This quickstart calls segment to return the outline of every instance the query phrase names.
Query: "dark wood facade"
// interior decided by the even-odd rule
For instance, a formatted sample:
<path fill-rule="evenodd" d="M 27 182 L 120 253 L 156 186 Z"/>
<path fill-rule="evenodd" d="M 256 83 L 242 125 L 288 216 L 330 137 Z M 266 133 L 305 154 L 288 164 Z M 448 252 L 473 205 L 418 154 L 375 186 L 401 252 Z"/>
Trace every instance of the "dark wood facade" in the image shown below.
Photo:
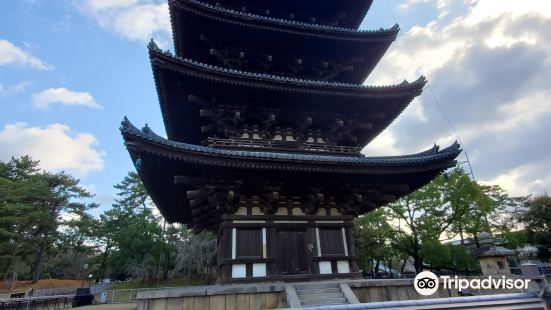
<path fill-rule="evenodd" d="M 224 216 L 222 224 L 219 258 L 219 275 L 221 282 L 274 281 L 283 280 L 307 281 L 327 278 L 344 277 L 359 277 L 356 260 L 352 232 L 352 216 L 331 215 L 317 215 L 313 216 L 297 215 L 295 209 L 295 215 L 284 215 L 285 211 L 279 211 L 281 215 L 267 216 L 259 215 L 255 216 L 245 215 Z"/>
<path fill-rule="evenodd" d="M 152 40 L 148 48 L 168 139 L 161 137 L 146 126 L 141 131 L 126 119 L 122 122 L 121 131 L 127 148 L 141 178 L 157 207 L 168 222 L 186 224 L 196 232 L 210 230 L 218 234 L 218 274 L 220 283 L 275 281 L 302 281 L 359 276 L 355 250 L 352 219 L 393 201 L 419 188 L 453 165 L 460 151 L 458 143 L 441 150 L 436 146 L 418 154 L 384 157 L 366 157 L 359 152 L 379 134 L 420 94 L 426 82 L 423 77 L 413 82 L 387 86 L 365 86 L 361 84 L 395 39 L 399 28 L 371 31 L 355 31 L 371 4 L 370 0 L 314 1 L 221 0 L 217 1 L 169 0 L 176 54 L 161 50 Z"/>

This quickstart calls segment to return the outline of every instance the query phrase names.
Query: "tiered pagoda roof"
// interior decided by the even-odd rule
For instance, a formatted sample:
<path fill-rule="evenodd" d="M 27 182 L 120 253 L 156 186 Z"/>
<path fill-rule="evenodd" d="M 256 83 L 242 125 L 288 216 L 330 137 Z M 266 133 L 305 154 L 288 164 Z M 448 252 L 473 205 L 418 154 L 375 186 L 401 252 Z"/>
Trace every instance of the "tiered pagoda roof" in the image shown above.
<path fill-rule="evenodd" d="M 176 55 L 205 63 L 211 63 L 222 67 L 294 77 L 322 80 L 330 80 L 355 83 L 362 83 L 395 39 L 399 30 L 397 25 L 389 29 L 382 29 L 374 31 L 359 31 L 355 29 L 324 25 L 258 15 L 229 9 L 194 0 L 177 0 L 170 2 L 170 6 Z"/>
<path fill-rule="evenodd" d="M 206 3 L 237 11 L 270 17 L 295 21 L 325 25 L 338 26 L 348 28 L 358 28 L 368 10 L 372 4 L 372 0 L 359 1 L 357 0 L 341 0 L 337 1 L 331 0 L 306 1 L 286 0 L 278 0 L 276 6 L 272 0 L 207 0 Z M 180 0 L 176 0 L 172 2 L 177 2 Z"/>
<path fill-rule="evenodd" d="M 160 51 L 154 44 L 150 44 L 150 56 L 168 137 L 168 139 L 195 144 L 202 144 L 212 134 L 228 139 L 227 130 L 234 131 L 236 123 L 249 123 L 261 124 L 273 114 L 275 127 L 280 119 L 295 127 L 303 125 L 307 118 L 310 122 L 309 127 L 330 131 L 336 136 L 340 136 L 339 145 L 358 149 L 366 145 L 392 122 L 422 90 L 426 80 L 422 77 L 412 83 L 404 82 L 398 85 L 375 87 L 347 83 L 307 80 L 223 68 L 173 56 Z M 239 122 L 235 118 L 235 113 L 239 113 Z M 229 111 L 222 111 L 230 105 Z"/>
<path fill-rule="evenodd" d="M 216 230 L 224 214 L 233 214 L 241 204 L 258 204 L 268 216 L 280 204 L 299 205 L 309 216 L 321 208 L 337 208 L 342 216 L 356 216 L 393 201 L 417 189 L 454 164 L 460 150 L 458 143 L 442 150 L 437 147 L 417 154 L 386 157 L 366 157 L 359 152 L 384 130 L 421 93 L 426 82 L 424 78 L 389 86 L 367 86 L 361 85 L 398 35 L 399 27 L 369 31 L 357 30 L 372 1 L 342 0 L 299 1 L 239 0 L 168 0 L 176 55 L 160 50 L 152 40 L 149 46 L 149 53 L 168 139 L 155 135 L 149 128 L 137 129 L 126 118 L 121 127 L 126 146 L 147 189 L 163 216 L 169 221 L 189 224 L 197 230 L 208 229 Z"/>
<path fill-rule="evenodd" d="M 353 156 L 333 156 L 323 155 L 218 149 L 173 141 L 160 137 L 147 127 L 140 131 L 126 119 L 122 123 L 121 130 L 127 147 L 145 185 L 164 217 L 170 222 L 177 222 L 202 226 L 202 221 L 222 216 L 206 201 L 196 206 L 187 194 L 198 187 L 196 185 L 223 183 L 225 188 L 231 188 L 236 194 L 245 197 L 256 192 L 265 190 L 262 184 L 274 182 L 279 184 L 278 192 L 289 197 L 299 197 L 312 191 L 306 186 L 314 184 L 318 190 L 323 189 L 328 201 L 333 198 L 335 204 L 343 204 L 353 195 L 358 200 L 355 204 L 356 209 L 349 212 L 350 216 L 367 212 L 387 203 L 391 202 L 417 189 L 431 180 L 444 170 L 454 165 L 454 159 L 460 152 L 459 144 L 455 143 L 449 147 L 441 150 L 436 146 L 421 153 L 403 156 L 375 157 Z M 210 217 L 204 218 L 203 213 L 208 213 Z M 198 209 L 197 214 L 191 213 Z"/>

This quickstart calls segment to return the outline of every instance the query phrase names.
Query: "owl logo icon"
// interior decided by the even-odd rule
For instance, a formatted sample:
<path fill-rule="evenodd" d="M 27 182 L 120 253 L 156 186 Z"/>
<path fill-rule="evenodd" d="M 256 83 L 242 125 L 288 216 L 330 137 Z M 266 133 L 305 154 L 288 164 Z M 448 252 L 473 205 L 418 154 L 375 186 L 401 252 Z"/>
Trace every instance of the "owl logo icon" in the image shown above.
<path fill-rule="evenodd" d="M 414 280 L 414 287 L 416 291 L 420 294 L 424 296 L 429 296 L 434 294 L 438 290 L 439 284 L 438 277 L 433 273 L 429 271 L 423 271 L 416 276 Z"/>

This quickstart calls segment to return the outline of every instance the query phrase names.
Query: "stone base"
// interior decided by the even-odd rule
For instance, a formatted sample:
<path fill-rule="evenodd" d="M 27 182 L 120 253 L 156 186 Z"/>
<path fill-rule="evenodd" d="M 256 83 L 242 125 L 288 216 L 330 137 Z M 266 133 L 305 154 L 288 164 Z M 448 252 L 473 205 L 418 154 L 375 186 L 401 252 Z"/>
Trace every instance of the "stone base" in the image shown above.
<path fill-rule="evenodd" d="M 285 291 L 285 284 L 280 283 L 270 285 L 266 284 L 254 285 L 250 284 L 230 285 L 215 285 L 209 286 L 189 287 L 178 289 L 171 289 L 149 292 L 139 293 L 137 299 L 137 310 L 205 310 L 209 309 L 218 310 L 256 310 L 282 308 L 287 306 Z"/>
<path fill-rule="evenodd" d="M 349 280 L 336 280 L 287 283 L 280 282 L 268 283 L 198 286 L 138 293 L 137 299 L 138 305 L 137 310 L 204 310 L 208 309 L 215 310 L 254 310 L 284 308 L 291 307 L 287 302 L 286 286 L 308 285 L 330 283 L 347 284 L 360 303 L 370 303 L 390 301 L 397 301 L 461 297 L 455 289 L 444 289 L 442 284 L 437 292 L 429 297 L 418 295 L 413 286 L 413 279 Z M 488 290 L 478 293 L 483 295 L 517 293 L 521 291 Z M 535 290 L 540 289 L 539 285 Z"/>
<path fill-rule="evenodd" d="M 280 282 L 260 284 L 245 284 L 198 286 L 139 293 L 137 297 L 138 303 L 137 310 L 203 310 L 207 309 L 218 310 L 254 310 L 284 308 L 289 307 L 285 290 L 285 285 L 306 285 L 314 283 L 344 283 L 348 284 L 361 303 L 398 300 L 420 299 L 420 295 L 415 292 L 412 279 L 372 280 L 337 280 L 295 283 L 284 283 Z M 435 298 L 456 296 L 458 295 L 446 290 L 441 290 L 431 297 Z"/>

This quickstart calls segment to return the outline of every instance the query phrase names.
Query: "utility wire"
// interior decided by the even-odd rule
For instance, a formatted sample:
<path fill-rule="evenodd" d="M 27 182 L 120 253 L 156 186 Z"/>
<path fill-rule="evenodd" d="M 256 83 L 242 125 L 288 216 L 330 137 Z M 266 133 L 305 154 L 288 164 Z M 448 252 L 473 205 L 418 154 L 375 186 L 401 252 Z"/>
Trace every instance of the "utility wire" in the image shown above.
<path fill-rule="evenodd" d="M 470 171 L 471 176 L 474 181 L 476 181 L 470 161 L 466 150 L 465 145 L 459 135 L 453 123 L 446 113 L 432 89 L 430 82 L 427 81 L 427 86 L 424 88 L 429 90 L 428 91 L 439 110 L 449 125 L 453 133 L 461 145 L 466 158 L 466 162 Z M 402 39 L 406 48 L 406 50 L 412 59 L 417 68 L 421 68 L 412 50 L 409 46 L 405 37 L 402 35 Z M 396 24 L 399 24 L 397 19 L 393 12 L 393 11 L 387 0 L 385 0 L 386 6 L 391 16 Z"/>

